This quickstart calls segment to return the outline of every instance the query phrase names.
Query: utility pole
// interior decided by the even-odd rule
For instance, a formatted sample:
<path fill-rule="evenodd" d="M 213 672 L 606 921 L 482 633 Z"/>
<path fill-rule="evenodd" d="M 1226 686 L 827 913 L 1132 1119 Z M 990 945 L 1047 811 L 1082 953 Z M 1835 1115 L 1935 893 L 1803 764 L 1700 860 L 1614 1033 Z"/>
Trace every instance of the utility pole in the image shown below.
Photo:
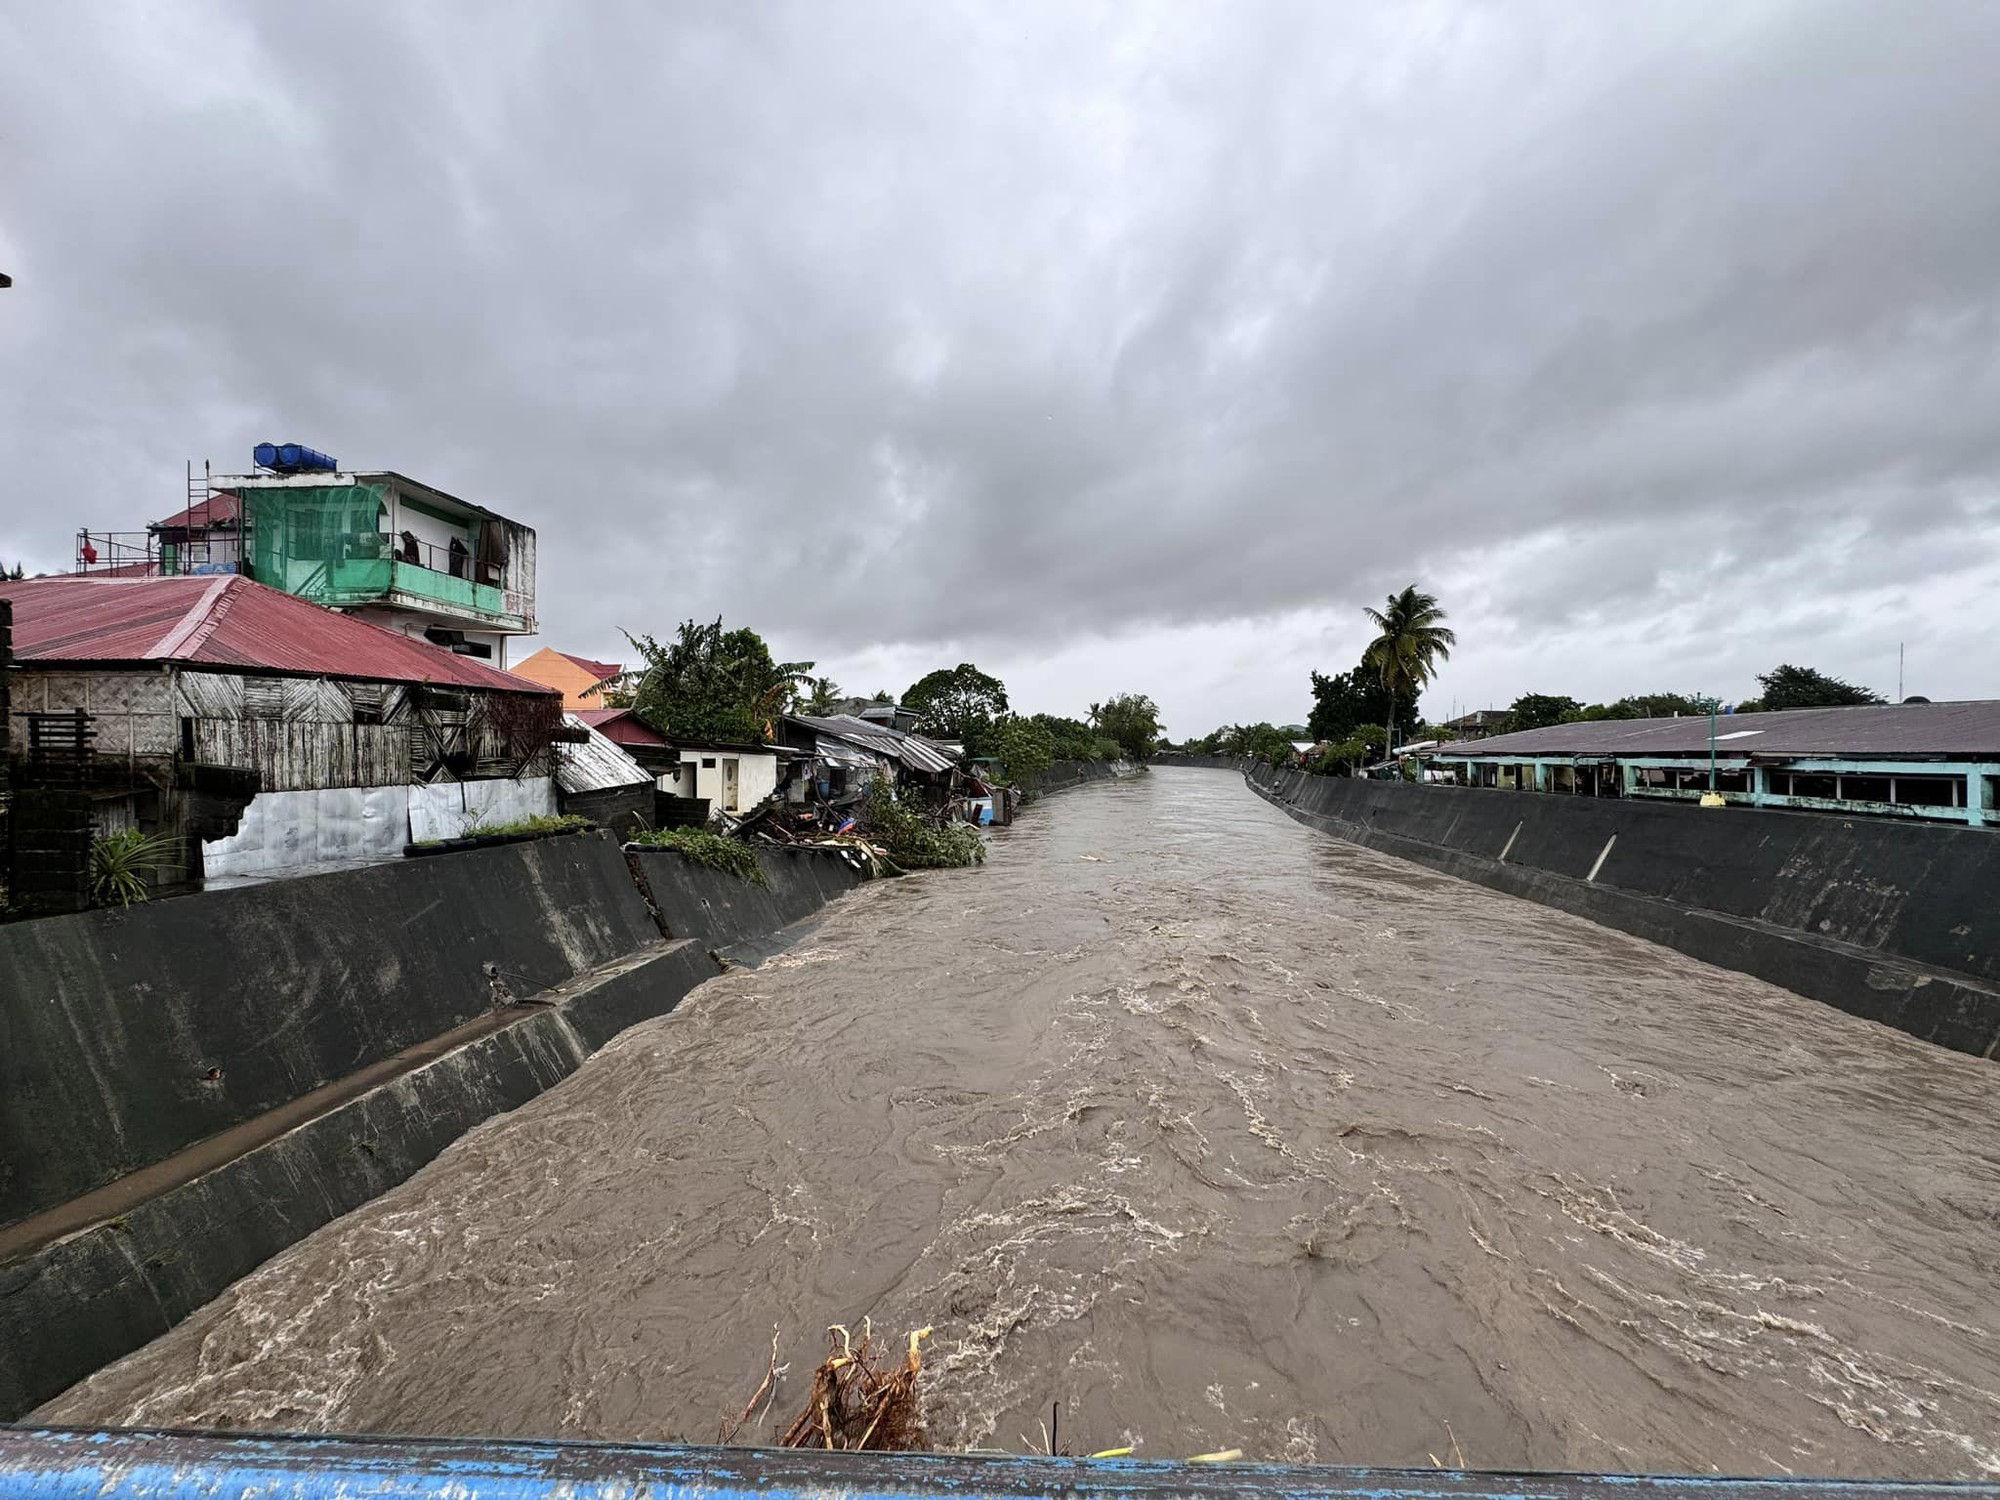
<path fill-rule="evenodd" d="M 1702 807 L 1720 807 L 1726 804 L 1718 789 L 1717 716 L 1720 706 L 1719 699 L 1709 696 L 1706 700 L 1709 714 L 1709 740 L 1710 762 L 1707 791 L 1699 801 Z"/>
<path fill-rule="evenodd" d="M 1898 687 L 1896 697 L 1896 702 L 1901 703 L 1904 698 L 1904 643 L 1899 642 L 1898 667 Z"/>

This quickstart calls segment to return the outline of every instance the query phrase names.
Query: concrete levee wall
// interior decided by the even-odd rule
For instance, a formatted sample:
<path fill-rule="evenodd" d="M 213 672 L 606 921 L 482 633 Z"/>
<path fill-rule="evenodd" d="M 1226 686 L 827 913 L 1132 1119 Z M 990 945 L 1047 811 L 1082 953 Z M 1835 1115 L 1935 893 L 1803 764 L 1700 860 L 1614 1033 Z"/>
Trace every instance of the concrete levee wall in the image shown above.
<path fill-rule="evenodd" d="M 712 951 L 770 936 L 862 882 L 862 871 L 835 851 L 761 849 L 762 885 L 659 851 L 634 852 L 640 880 L 607 838 L 583 835 L 442 855 L 349 874 L 218 892 L 131 911 L 0 928 L 9 970 L 57 996 L 44 1009 L 74 1021 L 101 1006 L 125 1031 L 115 1047 L 40 1020 L 27 1033 L 35 1052 L 6 1058 L 7 1078 L 47 1100 L 57 1079 L 93 1075 L 94 1093 L 62 1118 L 74 1130 L 108 1101 L 129 1138 L 145 1099 L 161 1100 L 175 1126 L 144 1133 L 149 1158 L 160 1161 L 170 1138 L 191 1149 L 155 1170 L 177 1176 L 86 1223 L 44 1235 L 41 1220 L 15 1225 L 19 1250 L 0 1255 L 0 1421 L 10 1420 L 161 1333 L 286 1246 L 412 1175 L 467 1131 L 553 1087 L 627 1027 L 667 1013 L 718 969 Z M 6 1146 L 38 1208 L 60 1182 L 98 1186 L 129 1143 L 108 1127 L 67 1142 L 31 1118 L 18 1124 L 9 1087 Z M 176 1105 L 174 1082 L 154 1078 L 145 1047 L 172 1044 L 173 1027 L 199 1028 L 205 1046 L 236 1025 L 242 1082 L 208 1117 Z M 202 996 L 200 962 L 222 962 L 227 944 L 190 949 L 158 922 L 179 906 L 180 927 L 206 932 L 195 910 L 214 906 L 221 934 L 243 938 L 320 913 L 322 930 Z M 279 1106 L 308 1092 L 333 1063 L 404 1065 L 391 1041 L 417 1046 L 407 1068 L 366 1089 L 331 1079 L 333 1100 L 296 1124 L 256 1117 L 220 1142 L 206 1137 L 243 1119 L 250 1100 L 276 1093 Z M 564 985 L 517 1019 L 443 1050 L 419 1045 L 488 1008 L 484 961 L 500 962 L 517 997 L 537 989 L 524 974 Z M 370 930 L 369 963 L 354 963 L 332 938 Z M 135 979 L 149 945 L 160 940 L 151 990 Z M 112 950 L 95 969 L 79 959 L 101 940 Z M 111 933 L 87 924 L 112 914 L 126 919 Z M 13 1026 L 15 990 L 0 1013 Z M 159 1015 L 139 1015 L 150 996 Z"/>
<path fill-rule="evenodd" d="M 0 926 L 0 1223 L 9 1223 L 98 1186 L 483 1013 L 493 1001 L 483 964 L 496 964 L 517 996 L 550 987 L 660 937 L 616 847 L 603 835 L 578 835 Z"/>
<path fill-rule="evenodd" d="M 0 1267 L 0 1420 L 11 1420 L 167 1330 L 271 1256 L 413 1175 L 466 1132 L 498 1114 L 517 1108 L 568 1077 L 595 1050 L 632 1024 L 671 1011 L 683 995 L 717 971 L 698 943 L 670 944 L 501 1031 L 477 1039 L 104 1221 Z"/>
<path fill-rule="evenodd" d="M 1021 778 L 1020 784 L 1025 800 L 1029 801 L 1087 783 L 1128 778 L 1139 773 L 1144 768 L 1130 761 L 1056 761 L 1044 772 L 1037 776 Z"/>
<path fill-rule="evenodd" d="M 864 879 L 859 869 L 839 854 L 826 850 L 768 847 L 757 850 L 764 884 L 708 868 L 671 851 L 642 849 L 637 853 L 641 871 L 669 936 L 698 938 L 710 948 L 720 948 L 767 935 L 804 918 Z"/>
<path fill-rule="evenodd" d="M 1703 809 L 1681 805 L 1320 777 L 1265 766 L 1250 773 L 1250 785 L 1301 820 L 1338 836 L 1601 921 L 1963 1051 L 1992 1056 L 2000 1040 L 2000 840 L 1989 832 L 1741 808 Z"/>

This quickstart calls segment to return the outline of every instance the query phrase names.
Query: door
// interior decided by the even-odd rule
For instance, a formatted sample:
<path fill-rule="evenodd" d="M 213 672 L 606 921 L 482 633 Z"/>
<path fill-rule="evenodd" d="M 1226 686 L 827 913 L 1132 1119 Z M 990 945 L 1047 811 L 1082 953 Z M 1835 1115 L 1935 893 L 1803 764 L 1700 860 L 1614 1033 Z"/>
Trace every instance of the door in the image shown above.
<path fill-rule="evenodd" d="M 722 806 L 724 810 L 732 813 L 739 812 L 739 788 L 740 784 L 739 767 L 739 760 L 735 758 L 725 758 L 722 762 Z"/>

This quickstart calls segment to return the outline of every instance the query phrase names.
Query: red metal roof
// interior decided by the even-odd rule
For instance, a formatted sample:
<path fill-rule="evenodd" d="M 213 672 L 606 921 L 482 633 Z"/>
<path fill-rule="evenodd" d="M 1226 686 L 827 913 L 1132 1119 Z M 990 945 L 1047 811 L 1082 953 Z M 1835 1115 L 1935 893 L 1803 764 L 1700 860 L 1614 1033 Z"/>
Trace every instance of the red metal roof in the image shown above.
<path fill-rule="evenodd" d="M 199 501 L 163 520 L 153 523 L 153 529 L 198 529 L 237 523 L 241 514 L 241 502 L 237 495 L 225 492 L 217 492 L 204 501 Z"/>
<path fill-rule="evenodd" d="M 643 721 L 630 708 L 599 708 L 573 711 L 573 715 L 616 744 L 669 747 L 670 741 Z"/>
<path fill-rule="evenodd" d="M 623 671 L 622 665 L 602 662 L 559 651 L 556 654 L 561 656 L 589 674 L 599 682 L 603 682 L 620 675 Z"/>
<path fill-rule="evenodd" d="M 20 663 L 79 662 L 115 665 L 167 662 L 290 674 L 460 686 L 515 693 L 551 694 L 555 691 L 433 645 L 318 606 L 237 575 L 126 579 L 69 575 L 0 583 L 0 596 L 13 602 L 14 653 Z"/>

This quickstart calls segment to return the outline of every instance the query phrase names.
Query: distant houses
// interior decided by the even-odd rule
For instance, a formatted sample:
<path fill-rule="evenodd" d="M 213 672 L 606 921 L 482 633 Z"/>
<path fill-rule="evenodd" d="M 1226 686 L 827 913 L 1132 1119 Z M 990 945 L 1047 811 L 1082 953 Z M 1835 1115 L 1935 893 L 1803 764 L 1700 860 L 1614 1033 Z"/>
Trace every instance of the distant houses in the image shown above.
<path fill-rule="evenodd" d="M 1459 741 L 1475 741 L 1506 732 L 1512 717 L 1507 710 L 1483 709 L 1468 713 L 1447 721 L 1440 727 L 1450 732 L 1452 738 Z"/>
<path fill-rule="evenodd" d="M 961 776 L 962 748 L 918 735 L 919 716 L 892 703 L 853 699 L 831 714 L 780 719 L 772 743 L 728 743 L 678 734 L 604 700 L 624 676 L 622 665 L 545 647 L 510 665 L 510 646 L 537 631 L 537 533 L 527 525 L 389 469 L 351 469 L 301 444 L 258 444 L 252 473 L 188 472 L 185 502 L 130 531 L 79 530 L 71 574 L 0 582 L 0 770 L 14 769 L 13 806 L 29 798 L 47 870 L 37 867 L 35 911 L 80 901 L 93 845 L 131 831 L 168 849 L 148 885 L 281 876 L 399 857 L 409 850 L 563 811 L 578 812 L 621 834 L 688 820 L 774 818 L 778 827 L 834 827 L 878 777 L 949 807 Z"/>

